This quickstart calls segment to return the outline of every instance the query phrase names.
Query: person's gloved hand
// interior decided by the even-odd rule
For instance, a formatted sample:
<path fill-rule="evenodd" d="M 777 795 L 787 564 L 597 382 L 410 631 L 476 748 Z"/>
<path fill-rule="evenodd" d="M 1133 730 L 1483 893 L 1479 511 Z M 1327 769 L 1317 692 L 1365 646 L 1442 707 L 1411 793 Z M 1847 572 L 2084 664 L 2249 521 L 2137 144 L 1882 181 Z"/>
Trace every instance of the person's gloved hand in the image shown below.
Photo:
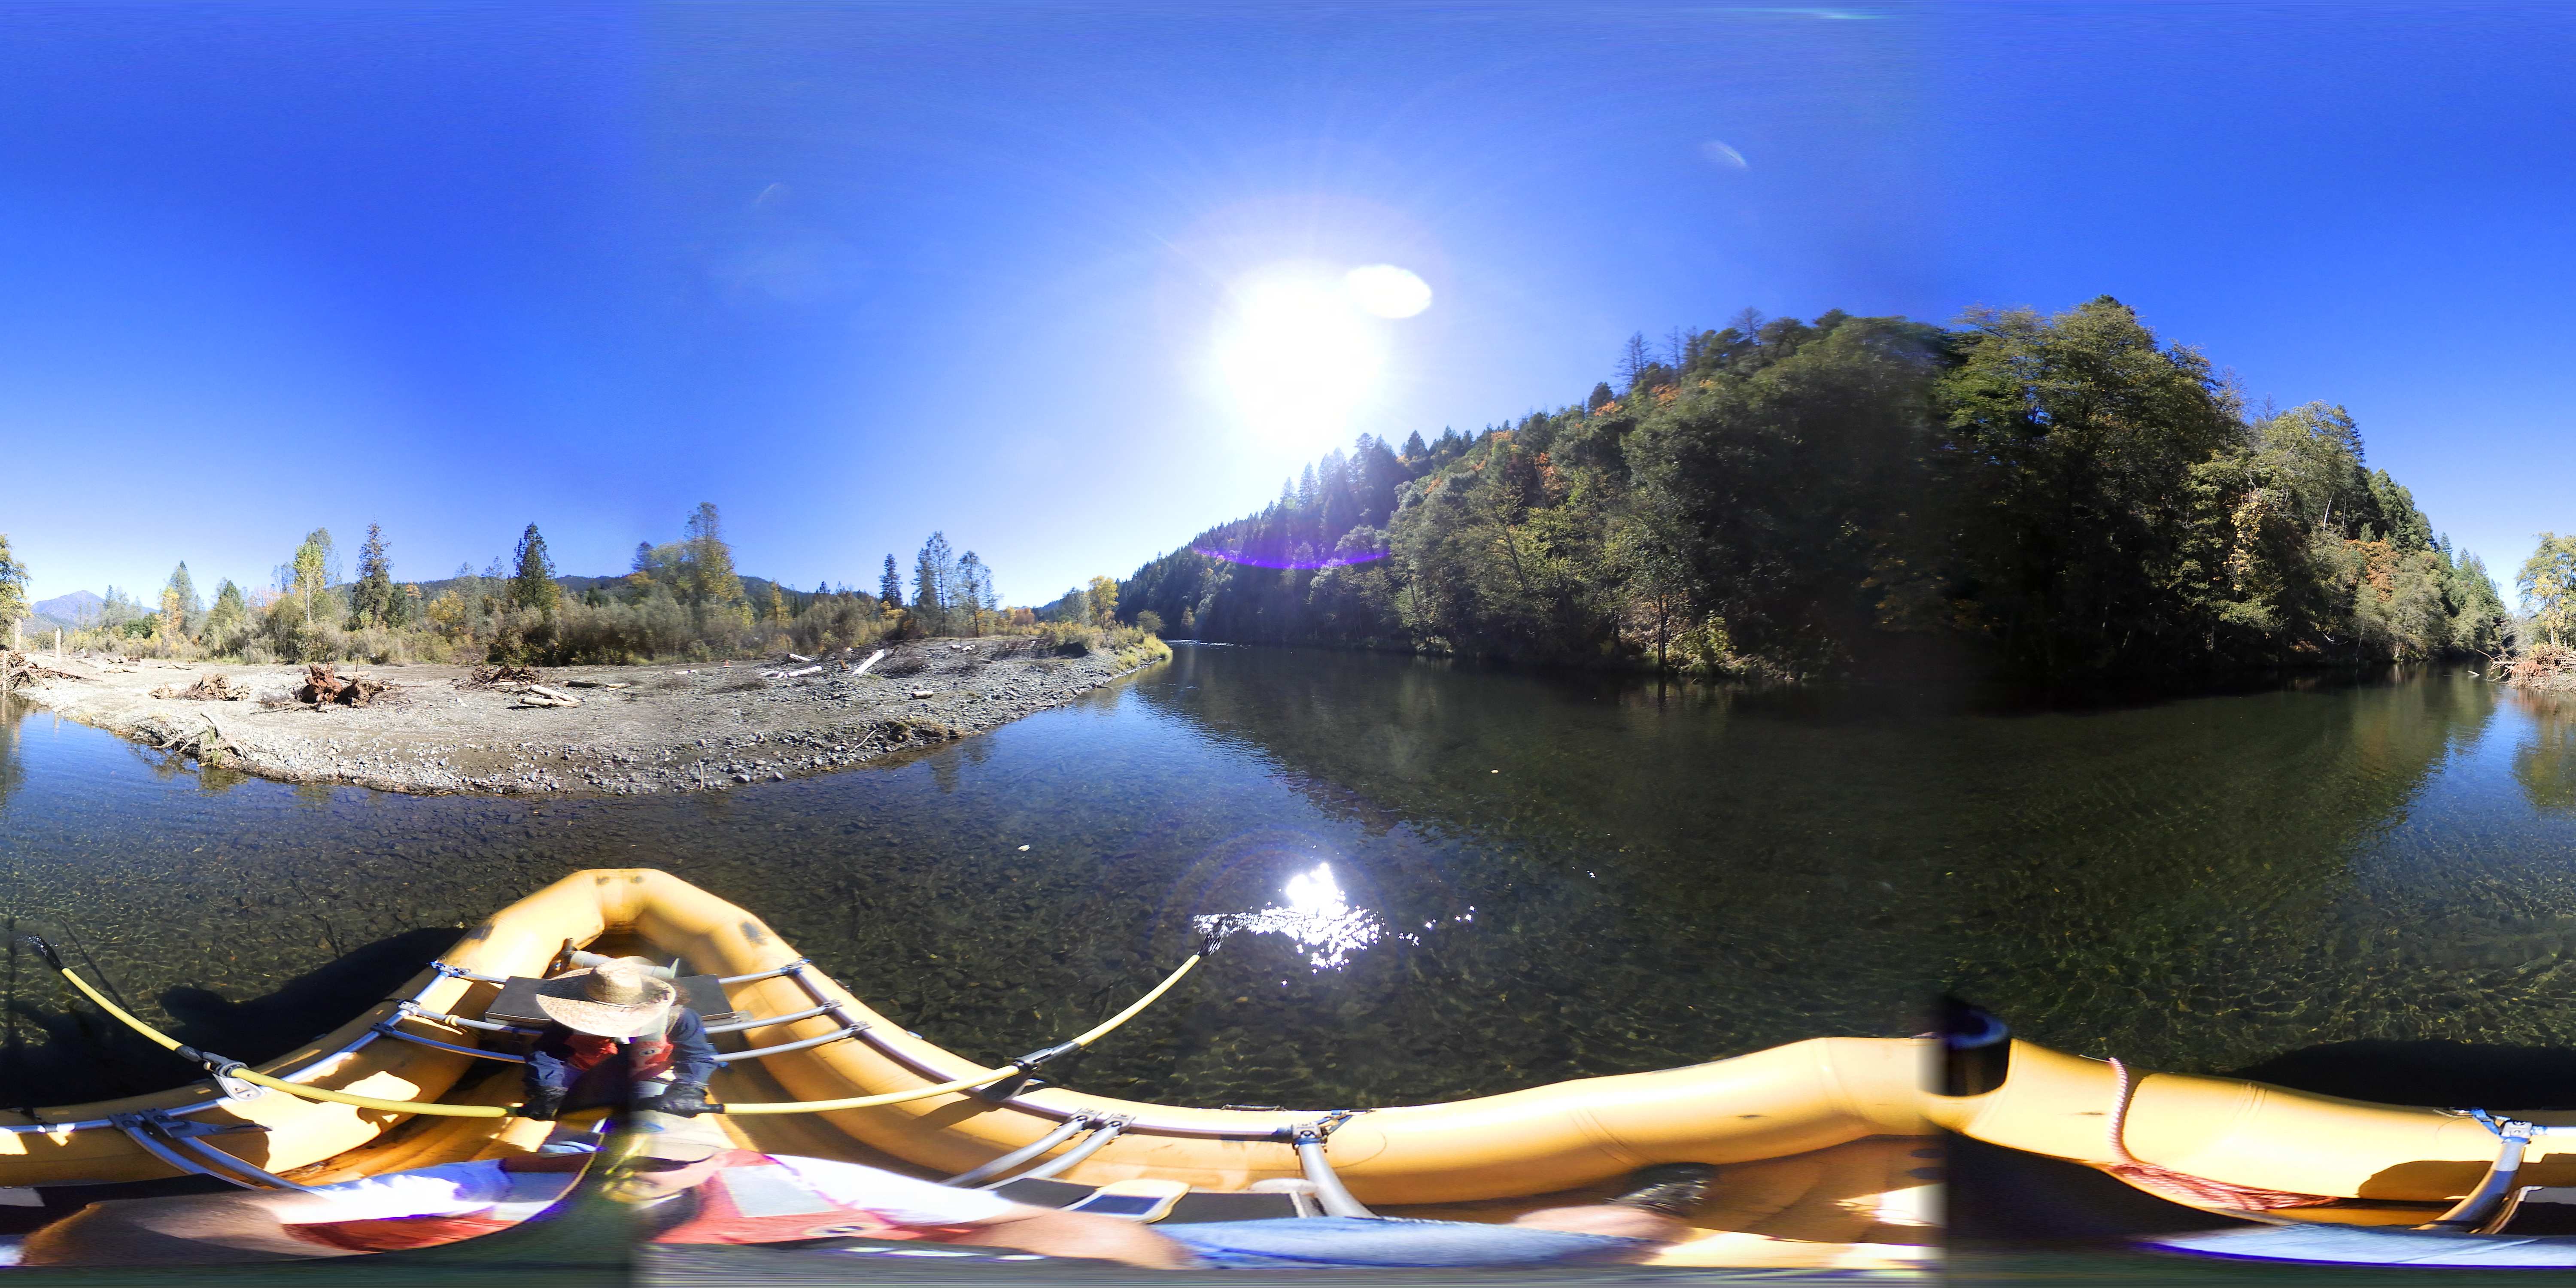
<path fill-rule="evenodd" d="M 543 1088 L 527 1093 L 524 1103 L 513 1111 L 517 1117 L 545 1121 L 554 1120 L 560 1112 L 566 1096 L 565 1090 L 557 1088 Z"/>
<path fill-rule="evenodd" d="M 679 1116 L 694 1116 L 710 1112 L 713 1107 L 707 1099 L 705 1088 L 689 1084 L 674 1084 L 658 1098 L 637 1106 L 642 1109 Z"/>

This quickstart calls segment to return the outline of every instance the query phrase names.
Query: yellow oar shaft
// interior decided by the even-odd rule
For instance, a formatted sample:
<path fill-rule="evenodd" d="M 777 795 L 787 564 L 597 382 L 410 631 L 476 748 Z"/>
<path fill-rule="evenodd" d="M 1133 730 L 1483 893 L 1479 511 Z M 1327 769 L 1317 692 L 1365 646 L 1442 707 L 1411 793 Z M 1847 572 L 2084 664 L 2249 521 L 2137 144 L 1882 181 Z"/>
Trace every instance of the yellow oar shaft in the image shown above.
<path fill-rule="evenodd" d="M 751 1115 L 833 1111 L 876 1107 L 960 1092 L 1003 1080 L 1024 1071 L 1018 1064 L 1009 1064 L 988 1073 L 911 1090 L 833 1100 L 804 1102 L 726 1103 L 721 1111 L 731 1115 Z M 1194 954 L 1146 995 L 1110 1019 L 1070 1041 L 1069 1046 L 1083 1047 L 1121 1026 L 1173 988 L 1202 958 L 1203 954 Z"/>
<path fill-rule="evenodd" d="M 1003 1080 L 1024 1071 L 1016 1062 L 985 1074 L 904 1091 L 820 1101 L 725 1104 L 719 1110 L 733 1116 L 835 1111 L 876 1107 L 960 1092 Z M 386 1100 L 288 1082 L 241 1067 L 231 1074 L 254 1084 L 300 1097 L 389 1112 L 484 1118 L 510 1117 L 511 1107 Z M 1152 990 L 1113 1017 L 1065 1044 L 1074 1048 L 1085 1047 L 1128 1022 L 1171 989 L 1198 964 L 1204 954 L 1194 954 Z M 118 1006 L 67 967 L 61 967 L 62 975 L 99 1007 L 166 1049 L 179 1050 L 183 1045 Z"/>
<path fill-rule="evenodd" d="M 231 1073 L 245 1081 L 303 1098 L 338 1103 L 385 1112 L 428 1114 L 461 1117 L 497 1118 L 510 1116 L 509 1107 L 448 1104 L 389 1100 L 288 1082 L 243 1067 Z M 60 972 L 91 1001 L 138 1032 L 167 1049 L 177 1050 L 183 1045 L 119 1007 L 66 967 Z"/>
<path fill-rule="evenodd" d="M 1175 986 L 1201 959 L 1201 955 L 1194 954 L 1156 987 L 1117 1015 L 1072 1040 L 1076 1046 L 1085 1046 L 1123 1025 Z"/>

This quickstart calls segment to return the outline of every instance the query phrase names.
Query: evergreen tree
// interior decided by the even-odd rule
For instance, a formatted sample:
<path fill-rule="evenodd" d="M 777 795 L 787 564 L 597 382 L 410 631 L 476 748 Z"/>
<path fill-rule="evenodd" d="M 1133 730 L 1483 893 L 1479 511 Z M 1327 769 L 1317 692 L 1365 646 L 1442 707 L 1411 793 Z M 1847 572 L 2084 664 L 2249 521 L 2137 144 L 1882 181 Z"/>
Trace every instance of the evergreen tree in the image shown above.
<path fill-rule="evenodd" d="M 903 601 L 903 588 L 895 556 L 889 552 L 885 557 L 878 598 L 887 606 L 899 606 Z"/>
<path fill-rule="evenodd" d="M 943 532 L 934 531 L 925 543 L 916 558 L 914 608 L 935 622 L 944 623 L 944 614 L 954 595 L 955 559 Z"/>
<path fill-rule="evenodd" d="M 952 606 L 966 617 L 966 634 L 984 634 L 984 560 L 974 551 L 967 551 L 958 560 L 958 579 L 956 583 L 956 602 Z"/>
<path fill-rule="evenodd" d="M 396 591 L 391 577 L 388 548 L 379 525 L 371 523 L 360 551 L 357 568 L 358 578 L 353 590 L 353 613 L 359 626 L 378 626 L 392 624 L 396 617 Z"/>
<path fill-rule="evenodd" d="M 561 587 L 554 581 L 555 571 L 537 526 L 532 521 L 526 528 L 516 548 L 514 561 L 516 571 L 511 580 L 509 597 L 512 604 L 522 610 L 551 616 L 560 607 Z"/>
<path fill-rule="evenodd" d="M 1654 364 L 1646 339 L 1641 331 L 1631 335 L 1624 344 L 1618 370 L 1621 389 L 1634 391 L 1642 378 Z"/>
<path fill-rule="evenodd" d="M 193 636 L 202 624 L 204 605 L 196 589 L 186 564 L 183 560 L 177 566 L 167 586 L 175 595 L 179 615 L 177 626 L 180 636 Z"/>

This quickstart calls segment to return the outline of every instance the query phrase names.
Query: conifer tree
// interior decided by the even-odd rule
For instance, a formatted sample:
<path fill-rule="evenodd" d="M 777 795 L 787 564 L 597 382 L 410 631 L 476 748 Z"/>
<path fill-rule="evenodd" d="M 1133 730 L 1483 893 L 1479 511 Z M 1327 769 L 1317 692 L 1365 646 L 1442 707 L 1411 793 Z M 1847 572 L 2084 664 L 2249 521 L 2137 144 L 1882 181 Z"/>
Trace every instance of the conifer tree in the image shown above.
<path fill-rule="evenodd" d="M 396 616 L 395 607 L 396 595 L 390 572 L 388 549 L 379 525 L 371 523 L 359 554 L 357 583 L 353 589 L 353 613 L 360 626 L 379 626 L 391 624 Z"/>
<path fill-rule="evenodd" d="M 516 572 L 511 581 L 510 600 L 516 607 L 550 616 L 560 606 L 561 588 L 553 579 L 555 572 L 536 524 L 531 522 L 525 530 L 515 552 Z"/>
<path fill-rule="evenodd" d="M 177 566 L 166 587 L 175 600 L 177 612 L 174 628 L 180 636 L 193 636 L 203 622 L 204 606 L 197 592 L 186 564 L 182 561 Z"/>
<path fill-rule="evenodd" d="M 880 601 L 889 606 L 900 606 L 903 600 L 902 582 L 895 556 L 889 552 L 885 557 L 879 592 Z"/>
<path fill-rule="evenodd" d="M 954 591 L 955 606 L 966 614 L 970 634 L 980 636 L 985 600 L 988 593 L 986 570 L 979 556 L 970 550 L 959 560 Z"/>
<path fill-rule="evenodd" d="M 917 556 L 914 606 L 926 616 L 937 620 L 950 604 L 955 576 L 955 560 L 943 532 L 934 531 Z"/>

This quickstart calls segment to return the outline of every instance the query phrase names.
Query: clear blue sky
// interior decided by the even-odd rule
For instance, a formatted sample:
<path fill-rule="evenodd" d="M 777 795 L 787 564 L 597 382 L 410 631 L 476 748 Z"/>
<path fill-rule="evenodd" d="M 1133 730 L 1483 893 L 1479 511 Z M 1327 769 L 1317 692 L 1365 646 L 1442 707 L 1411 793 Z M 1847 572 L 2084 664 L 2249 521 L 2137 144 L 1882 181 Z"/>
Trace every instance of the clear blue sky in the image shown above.
<path fill-rule="evenodd" d="M 935 527 L 997 567 L 1006 598 L 1035 603 L 1263 504 L 1300 463 L 1350 433 L 1473 428 L 1581 398 L 1631 332 L 1830 308 L 1946 319 L 1974 302 L 2061 308 L 2108 291 L 2282 403 L 2340 401 L 2438 525 L 2508 578 L 2539 529 L 2576 527 L 2569 471 L 2576 321 L 2575 24 L 2564 9 L 2306 5 L 1775 7 L 1486 4 L 1286 7 L 855 5 L 559 7 L 6 6 L 0 72 L 0 526 L 33 569 L 35 594 L 157 585 L 183 557 L 199 579 L 263 583 L 309 527 L 329 526 L 347 552 L 380 521 L 402 577 L 434 577 L 505 552 L 533 518 L 565 572 L 619 572 L 637 539 L 671 540 L 694 502 L 719 503 L 746 573 L 867 585 Z M 1418 316 L 1366 325 L 1383 377 L 1334 423 L 1288 422 L 1227 384 L 1218 354 L 1245 285 L 1291 263 L 1317 273 L 1384 262 L 1432 288 Z"/>

